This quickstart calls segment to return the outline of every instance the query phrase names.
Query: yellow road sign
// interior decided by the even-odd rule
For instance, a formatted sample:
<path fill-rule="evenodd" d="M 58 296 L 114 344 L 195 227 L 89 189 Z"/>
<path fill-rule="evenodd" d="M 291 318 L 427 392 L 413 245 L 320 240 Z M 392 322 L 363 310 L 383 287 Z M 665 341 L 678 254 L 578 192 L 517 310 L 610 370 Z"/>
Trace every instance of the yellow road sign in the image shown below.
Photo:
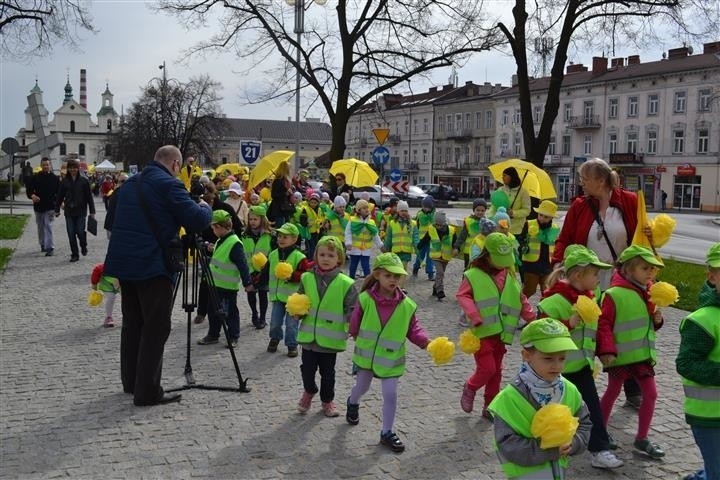
<path fill-rule="evenodd" d="M 372 131 L 376 139 L 380 145 L 383 145 L 387 139 L 390 131 L 389 128 L 376 128 L 372 130 Z"/>

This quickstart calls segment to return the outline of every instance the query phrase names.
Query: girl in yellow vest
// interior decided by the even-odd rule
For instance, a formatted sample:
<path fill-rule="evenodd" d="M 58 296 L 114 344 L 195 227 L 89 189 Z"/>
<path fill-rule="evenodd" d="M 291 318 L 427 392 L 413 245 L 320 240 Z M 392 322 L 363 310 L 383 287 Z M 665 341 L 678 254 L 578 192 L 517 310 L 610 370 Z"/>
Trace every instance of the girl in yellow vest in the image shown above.
<path fill-rule="evenodd" d="M 412 258 L 412 254 L 418 243 L 418 232 L 416 224 L 410 217 L 408 202 L 404 201 L 398 201 L 396 213 L 389 220 L 386 229 L 383 251 L 396 253 L 403 263 L 406 268 Z M 403 289 L 406 277 L 401 278 L 401 287 Z"/>
<path fill-rule="evenodd" d="M 355 278 L 358 266 L 360 263 L 365 277 L 370 276 L 370 260 L 371 250 L 373 246 L 381 248 L 383 244 L 380 239 L 378 227 L 373 219 L 370 215 L 370 210 L 369 203 L 365 200 L 361 199 L 356 202 L 355 207 L 355 215 L 352 215 L 346 227 L 344 241 L 350 260 L 349 272 L 351 278 Z"/>
<path fill-rule="evenodd" d="M 440 302 L 446 296 L 444 290 L 444 275 L 448 262 L 452 259 L 453 253 L 453 245 L 455 242 L 455 227 L 448 224 L 445 212 L 437 211 L 434 216 L 434 221 L 424 236 L 418 243 L 418 250 L 422 250 L 425 246 L 429 245 L 430 253 L 430 257 L 436 270 L 433 287 L 432 296 L 436 296 Z"/>
<path fill-rule="evenodd" d="M 305 240 L 305 253 L 310 258 L 314 257 L 315 246 L 320 237 L 321 218 L 320 220 L 321 213 L 319 209 L 320 201 L 320 194 L 317 192 L 312 192 L 307 201 L 300 204 L 299 220 L 301 229 L 306 229 L 307 233 Z"/>
<path fill-rule="evenodd" d="M 350 218 L 350 215 L 345 211 L 346 201 L 343 196 L 337 195 L 334 200 L 331 208 L 326 208 L 324 213 L 323 230 L 324 234 L 332 236 L 344 243 L 345 231 Z"/>
<path fill-rule="evenodd" d="M 532 322 L 523 329 L 520 336 L 522 362 L 518 376 L 498 394 L 489 406 L 493 419 L 496 451 L 506 478 L 542 480 L 559 480 L 565 478 L 565 471 L 568 465 L 568 456 L 579 454 L 586 449 L 592 425 L 588 411 L 576 387 L 560 374 L 567 354 L 576 349 L 567 328 L 557 320 L 546 318 Z M 539 409 L 550 404 L 562 404 L 569 408 L 572 416 L 578 419 L 579 424 L 571 441 L 559 447 L 542 448 L 540 439 L 534 437 L 531 430 L 533 418 Z"/>
<path fill-rule="evenodd" d="M 405 446 L 393 429 L 394 419 L 397 406 L 397 390 L 399 379 L 405 371 L 405 359 L 406 339 L 423 349 L 427 347 L 429 340 L 427 335 L 415 316 L 417 305 L 399 288 L 400 280 L 407 272 L 400 258 L 392 252 L 379 254 L 374 260 L 372 275 L 366 278 L 350 321 L 349 333 L 355 340 L 353 362 L 358 368 L 356 383 L 347 400 L 346 421 L 352 425 L 357 425 L 359 421 L 359 403 L 362 396 L 369 390 L 373 377 L 380 378 L 383 398 L 382 417 L 382 428 L 380 434 L 380 443 L 395 452 L 403 452 Z"/>
<path fill-rule="evenodd" d="M 232 348 L 237 346 L 240 328 L 239 321 L 239 313 L 237 305 L 237 296 L 241 283 L 247 292 L 253 288 L 242 243 L 233 230 L 232 216 L 224 210 L 215 210 L 213 214 L 211 227 L 217 239 L 216 243 L 208 245 L 208 250 L 212 252 L 212 257 L 210 261 L 210 271 L 212 275 L 212 282 L 209 287 L 214 289 L 218 303 L 217 307 L 219 311 L 209 307 L 209 329 L 207 335 L 197 342 L 200 346 L 218 343 L 224 316 L 227 325 L 228 347 Z"/>
<path fill-rule="evenodd" d="M 254 289 L 247 292 L 247 300 L 252 312 L 252 324 L 258 330 L 266 327 L 266 315 L 268 307 L 268 279 L 261 276 L 261 271 L 253 267 L 251 259 L 257 253 L 262 253 L 267 257 L 276 247 L 275 239 L 271 234 L 270 224 L 266 216 L 266 209 L 262 206 L 251 206 L 248 215 L 248 223 L 242 239 L 247 262 L 251 270 L 251 278 Z"/>
<path fill-rule="evenodd" d="M 300 319 L 297 341 L 302 346 L 301 369 L 304 391 L 298 403 L 298 411 L 305 414 L 310 408 L 313 397 L 319 392 L 322 405 L 322 410 L 326 417 L 338 417 L 339 413 L 334 405 L 335 387 L 335 369 L 337 353 L 346 350 L 347 335 L 350 316 L 357 301 L 357 292 L 352 279 L 340 271 L 346 258 L 342 242 L 337 237 L 325 236 L 318 241 L 312 270 L 303 274 L 298 293 L 307 295 L 310 299 L 311 311 Z M 314 377 L 319 369 L 321 380 L 319 390 Z"/>
<path fill-rule="evenodd" d="M 420 238 L 424 237 L 434 220 L 435 210 L 434 200 L 432 196 L 428 195 L 421 201 L 421 210 L 418 211 L 414 219 L 417 225 Z M 429 254 L 430 253 L 429 244 L 423 248 L 417 248 L 416 257 L 413 267 L 412 273 L 414 277 L 417 276 L 423 262 L 425 262 L 425 270 L 428 280 L 434 280 L 434 266 Z"/>
<path fill-rule="evenodd" d="M 611 412 L 625 380 L 633 377 L 641 387 L 642 399 L 638 416 L 638 425 L 634 448 L 654 458 L 662 458 L 665 454 L 659 445 L 647 439 L 654 412 L 657 395 L 654 367 L 656 362 L 655 333 L 663 324 L 661 312 L 650 302 L 648 291 L 658 270 L 665 265 L 647 248 L 633 244 L 620 254 L 617 267 L 610 282 L 610 287 L 604 292 L 601 303 L 602 312 L 598 324 L 596 353 L 608 373 L 608 386 L 601 400 L 601 407 L 606 427 L 609 421 Z"/>
<path fill-rule="evenodd" d="M 483 417 L 488 418 L 487 407 L 499 391 L 502 377 L 502 361 L 506 351 L 505 345 L 512 343 L 515 332 L 521 321 L 528 322 L 535 318 L 534 310 L 522 293 L 520 284 L 511 270 L 514 264 L 513 246 L 508 236 L 498 232 L 492 232 L 486 237 L 478 256 L 473 258 L 463 276 L 456 298 L 470 323 L 472 332 L 481 339 L 480 348 L 474 355 L 476 369 L 465 383 L 460 401 L 461 407 L 466 413 L 472 412 L 476 392 L 484 386 L 484 405 L 482 413 Z"/>
<path fill-rule="evenodd" d="M 700 292 L 697 310 L 687 316 L 680 324 L 681 343 L 676 363 L 677 371 L 681 375 L 685 393 L 684 409 L 686 422 L 690 425 L 697 445 L 700 450 L 704 463 L 704 468 L 692 474 L 685 476 L 683 480 L 703 480 L 720 479 L 720 400 L 720 243 L 716 243 L 707 252 L 707 279 Z"/>
<path fill-rule="evenodd" d="M 573 308 L 581 294 L 592 299 L 599 282 L 599 269 L 611 269 L 611 265 L 600 262 L 596 254 L 584 246 L 575 244 L 566 247 L 562 268 L 555 271 L 548 277 L 548 289 L 543 292 L 543 298 L 538 304 L 538 316 L 554 318 L 563 323 L 569 330 L 577 349 L 567 353 L 563 375 L 578 388 L 587 407 L 593 424 L 588 449 L 592 456 L 591 465 L 596 468 L 618 468 L 624 464 L 611 451 L 613 446 L 604 423 L 598 394 L 593 375 L 597 324 L 584 324 Z"/>
<path fill-rule="evenodd" d="M 557 205 L 549 200 L 544 200 L 534 210 L 538 214 L 537 219 L 528 220 L 526 224 L 527 233 L 521 258 L 522 264 L 520 271 L 523 282 L 523 292 L 528 298 L 535 294 L 539 285 L 542 292 L 547 286 L 547 279 L 553 268 L 551 261 L 554 250 L 554 245 L 560 230 L 559 225 L 553 221 L 557 214 Z"/>
<path fill-rule="evenodd" d="M 481 198 L 477 198 L 473 200 L 472 210 L 472 214 L 464 219 L 462 228 L 458 235 L 454 246 L 453 257 L 462 251 L 464 260 L 464 267 L 467 268 L 470 260 L 470 251 L 474 238 L 481 233 L 481 220 L 484 219 L 487 208 L 487 204 L 485 200 Z"/>

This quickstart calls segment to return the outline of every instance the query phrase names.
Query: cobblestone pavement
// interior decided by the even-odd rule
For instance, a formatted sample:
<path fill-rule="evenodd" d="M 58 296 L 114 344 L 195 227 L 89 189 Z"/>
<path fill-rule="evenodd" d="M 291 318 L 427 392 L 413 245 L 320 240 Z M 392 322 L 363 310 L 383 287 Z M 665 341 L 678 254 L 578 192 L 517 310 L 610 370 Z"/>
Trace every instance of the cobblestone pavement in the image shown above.
<path fill-rule="evenodd" d="M 502 477 L 493 449 L 492 425 L 476 412 L 465 414 L 458 405 L 463 384 L 474 365 L 472 358 L 459 352 L 450 364 L 436 368 L 426 353 L 410 345 L 407 371 L 401 382 L 395 428 L 408 447 L 403 454 L 393 454 L 379 445 L 381 397 L 377 381 L 362 402 L 359 425 L 351 428 L 342 417 L 331 419 L 321 415 L 318 397 L 307 415 L 297 414 L 296 405 L 302 391 L 299 360 L 286 357 L 283 347 L 275 355 L 266 352 L 268 330 L 253 330 L 244 296 L 240 296 L 241 333 L 238 357 L 242 374 L 249 378 L 250 393 L 220 392 L 194 389 L 184 392 L 181 403 L 145 408 L 133 407 L 131 397 L 122 393 L 119 375 L 119 328 L 102 328 L 103 310 L 86 306 L 91 267 L 103 259 L 107 241 L 104 235 L 89 238 L 90 255 L 70 264 L 64 221 L 61 216 L 55 224 L 56 255 L 47 259 L 39 251 L 32 217 L 21 240 L 2 243 L 17 248 L 0 282 L 0 457 L 2 478 L 288 478 L 494 479 Z M 699 467 L 699 455 L 683 417 L 680 381 L 673 366 L 679 340 L 677 330 L 683 311 L 666 309 L 666 327 L 659 332 L 658 401 L 651 437 L 667 449 L 665 460 L 652 460 L 633 452 L 631 445 L 636 426 L 636 411 L 621 407 L 622 395 L 609 428 L 620 445 L 618 454 L 627 465 L 612 473 L 591 468 L 588 453 L 571 459 L 570 478 L 676 478 Z M 453 296 L 461 274 L 462 262 L 452 261 L 445 279 L 449 296 L 442 303 L 430 296 L 432 285 L 423 275 L 409 279 L 408 290 L 419 306 L 417 315 L 432 337 L 444 334 L 455 340 L 463 328 L 457 324 L 459 310 Z M 221 345 L 199 346 L 194 343 L 206 333 L 207 325 L 192 325 L 192 366 L 198 383 L 238 386 L 228 349 Z M 164 387 L 170 388 L 184 385 L 187 315 L 176 302 L 172 333 L 165 348 Z M 353 384 L 349 352 L 338 355 L 336 394 L 340 411 Z M 506 355 L 504 376 L 507 381 L 518 368 L 519 351 L 515 344 Z M 599 390 L 603 392 L 605 379 L 599 375 Z M 115 315 L 120 320 L 120 305 L 117 301 Z"/>

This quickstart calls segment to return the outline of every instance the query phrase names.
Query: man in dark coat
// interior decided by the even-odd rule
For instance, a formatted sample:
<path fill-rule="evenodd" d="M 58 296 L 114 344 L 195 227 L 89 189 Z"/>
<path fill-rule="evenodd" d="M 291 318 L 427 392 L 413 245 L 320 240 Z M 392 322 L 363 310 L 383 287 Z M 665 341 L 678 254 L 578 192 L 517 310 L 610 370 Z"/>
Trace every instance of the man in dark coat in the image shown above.
<path fill-rule="evenodd" d="M 55 213 L 56 217 L 60 215 L 60 207 L 64 206 L 67 233 L 71 250 L 71 262 L 79 261 L 78 240 L 83 257 L 87 254 L 87 243 L 86 220 L 89 211 L 91 217 L 95 217 L 95 208 L 89 182 L 85 177 L 79 174 L 79 161 L 72 159 L 67 162 L 67 174 L 60 184 L 55 207 Z"/>
<path fill-rule="evenodd" d="M 41 171 L 31 177 L 26 186 L 26 193 L 28 198 L 32 200 L 34 209 L 38 233 L 38 238 L 42 252 L 47 256 L 52 256 L 54 251 L 54 246 L 52 226 L 55 217 L 54 212 L 60 181 L 58 177 L 52 172 L 50 161 L 48 157 L 41 158 Z"/>

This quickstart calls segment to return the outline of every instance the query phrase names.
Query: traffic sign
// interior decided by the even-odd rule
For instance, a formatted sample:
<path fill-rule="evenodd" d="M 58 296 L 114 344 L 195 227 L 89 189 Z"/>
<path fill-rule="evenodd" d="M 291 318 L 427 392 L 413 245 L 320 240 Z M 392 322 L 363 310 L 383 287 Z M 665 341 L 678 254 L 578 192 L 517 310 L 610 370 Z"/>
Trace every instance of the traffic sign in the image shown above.
<path fill-rule="evenodd" d="M 403 172 L 399 169 L 393 169 L 390 173 L 389 175 L 389 179 L 394 182 L 399 182 L 402 178 Z"/>
<path fill-rule="evenodd" d="M 240 141 L 240 153 L 243 160 L 248 164 L 252 164 L 259 158 L 262 147 L 262 142 L 258 141 Z"/>
<path fill-rule="evenodd" d="M 372 152 L 372 158 L 374 163 L 379 166 L 387 163 L 390 158 L 390 152 L 386 147 L 380 146 L 375 148 Z"/>
<path fill-rule="evenodd" d="M 389 135 L 389 128 L 376 128 L 372 130 L 374 135 L 376 139 L 380 145 L 383 145 L 387 139 Z"/>
<path fill-rule="evenodd" d="M 408 192 L 409 188 L 409 181 L 394 181 L 386 180 L 383 185 L 392 189 L 397 192 Z"/>

